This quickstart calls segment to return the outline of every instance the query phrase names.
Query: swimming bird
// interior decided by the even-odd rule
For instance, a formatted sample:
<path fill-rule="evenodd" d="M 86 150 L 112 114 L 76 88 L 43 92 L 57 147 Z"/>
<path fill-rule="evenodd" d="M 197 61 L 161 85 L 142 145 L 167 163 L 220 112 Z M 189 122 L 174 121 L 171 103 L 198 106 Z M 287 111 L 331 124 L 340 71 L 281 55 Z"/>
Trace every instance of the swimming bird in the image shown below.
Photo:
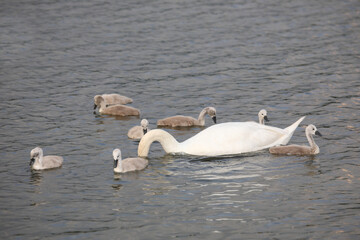
<path fill-rule="evenodd" d="M 258 114 L 259 120 L 259 124 L 265 125 L 265 121 L 268 122 L 269 120 L 267 116 L 267 111 L 265 109 L 261 109 L 263 110 L 260 110 Z"/>
<path fill-rule="evenodd" d="M 119 173 L 123 173 L 131 171 L 142 170 L 148 165 L 148 160 L 143 158 L 138 157 L 136 158 L 127 158 L 122 160 L 121 154 L 121 150 L 119 149 L 114 149 L 113 151 L 114 165 L 114 172 Z"/>
<path fill-rule="evenodd" d="M 94 109 L 96 109 L 98 100 L 96 99 L 101 96 L 104 100 L 107 106 L 108 105 L 114 105 L 119 104 L 123 105 L 125 104 L 132 103 L 133 101 L 131 98 L 117 94 L 101 94 L 103 95 L 98 95 L 94 96 Z"/>
<path fill-rule="evenodd" d="M 140 139 L 146 134 L 149 129 L 148 128 L 149 123 L 147 119 L 142 119 L 140 126 L 135 126 L 130 129 L 129 130 L 127 136 L 132 139 Z"/>
<path fill-rule="evenodd" d="M 157 122 L 157 126 L 164 127 L 183 127 L 200 126 L 204 126 L 205 124 L 205 115 L 208 114 L 213 120 L 215 124 L 216 122 L 216 109 L 213 107 L 205 107 L 200 113 L 198 117 L 198 119 L 196 119 L 192 117 L 179 115 L 162 119 L 158 120 Z"/>
<path fill-rule="evenodd" d="M 41 170 L 53 168 L 61 167 L 63 162 L 63 158 L 60 156 L 55 156 L 51 155 L 47 156 L 43 156 L 43 150 L 39 147 L 35 147 L 37 148 L 32 149 L 30 153 L 30 159 L 31 157 L 30 164 L 31 168 L 37 170 Z"/>
<path fill-rule="evenodd" d="M 269 152 L 273 154 L 284 155 L 315 155 L 319 153 L 320 151 L 319 147 L 318 147 L 313 138 L 313 135 L 323 136 L 321 134 L 314 125 L 311 124 L 306 127 L 305 132 L 308 141 L 310 145 L 310 146 L 293 145 L 281 146 L 276 146 L 269 148 Z"/>
<path fill-rule="evenodd" d="M 96 100 L 96 106 L 99 106 L 99 113 L 108 115 L 125 116 L 138 116 L 140 115 L 140 111 L 138 109 L 131 107 L 123 105 L 118 105 L 106 106 L 106 103 L 103 97 L 99 96 Z"/>
<path fill-rule="evenodd" d="M 203 130 L 197 134 L 183 142 L 179 143 L 172 135 L 165 131 L 160 129 L 155 129 L 147 132 L 139 142 L 138 151 L 138 156 L 144 157 L 148 156 L 149 151 L 151 144 L 155 141 L 159 141 L 166 153 L 181 154 L 186 154 L 204 156 L 213 156 L 245 153 L 264 149 L 281 144 L 287 144 L 291 138 L 294 132 L 300 123 L 305 117 L 302 117 L 290 126 L 284 129 L 264 125 L 254 122 L 232 122 L 217 124 Z"/>

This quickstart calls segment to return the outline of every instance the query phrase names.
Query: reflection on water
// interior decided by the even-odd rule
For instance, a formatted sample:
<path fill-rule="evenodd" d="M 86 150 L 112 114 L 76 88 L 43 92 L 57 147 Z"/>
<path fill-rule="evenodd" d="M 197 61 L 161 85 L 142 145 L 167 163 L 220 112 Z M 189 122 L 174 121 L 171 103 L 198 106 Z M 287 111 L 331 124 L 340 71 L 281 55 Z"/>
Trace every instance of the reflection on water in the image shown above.
<path fill-rule="evenodd" d="M 112 187 L 114 190 L 118 191 L 124 186 L 121 184 L 113 184 Z"/>
<path fill-rule="evenodd" d="M 141 171 L 134 171 L 134 172 L 118 173 L 114 173 L 114 180 L 119 180 L 128 181 L 135 180 L 139 179 L 139 175 L 141 174 Z"/>
<path fill-rule="evenodd" d="M 30 182 L 31 184 L 39 186 L 41 182 L 43 177 L 42 176 L 42 172 L 40 171 L 32 170 L 31 173 L 30 178 Z"/>

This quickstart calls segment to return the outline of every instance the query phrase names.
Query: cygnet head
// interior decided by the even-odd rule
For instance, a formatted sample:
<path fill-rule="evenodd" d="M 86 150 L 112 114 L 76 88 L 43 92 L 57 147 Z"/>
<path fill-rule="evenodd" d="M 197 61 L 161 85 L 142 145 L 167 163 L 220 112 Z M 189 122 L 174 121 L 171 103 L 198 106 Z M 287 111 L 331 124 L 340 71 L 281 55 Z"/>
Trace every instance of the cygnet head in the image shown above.
<path fill-rule="evenodd" d="M 32 166 L 35 162 L 35 160 L 41 158 L 39 157 L 43 156 L 43 150 L 39 147 L 35 147 L 37 148 L 32 149 L 30 153 L 30 161 L 29 165 Z"/>
<path fill-rule="evenodd" d="M 259 111 L 258 115 L 260 124 L 264 124 L 264 119 L 267 123 L 269 120 L 267 116 L 267 111 L 264 109 L 263 109 Z"/>
<path fill-rule="evenodd" d="M 207 107 L 206 110 L 207 114 L 211 117 L 215 124 L 216 124 L 216 109 L 213 107 Z"/>
<path fill-rule="evenodd" d="M 121 161 L 121 153 L 120 149 L 114 149 L 113 152 L 114 163 L 114 167 L 115 169 L 118 165 L 118 162 Z"/>
<path fill-rule="evenodd" d="M 312 135 L 322 136 L 322 135 L 317 129 L 315 125 L 311 124 L 306 127 L 306 132 Z"/>
<path fill-rule="evenodd" d="M 104 102 L 104 98 L 100 95 L 96 95 L 94 98 L 94 109 L 96 109 L 97 105 L 98 107 L 103 100 Z"/>
<path fill-rule="evenodd" d="M 141 124 L 142 129 L 143 127 L 143 130 L 144 136 L 147 132 L 149 123 L 147 119 L 142 119 Z"/>

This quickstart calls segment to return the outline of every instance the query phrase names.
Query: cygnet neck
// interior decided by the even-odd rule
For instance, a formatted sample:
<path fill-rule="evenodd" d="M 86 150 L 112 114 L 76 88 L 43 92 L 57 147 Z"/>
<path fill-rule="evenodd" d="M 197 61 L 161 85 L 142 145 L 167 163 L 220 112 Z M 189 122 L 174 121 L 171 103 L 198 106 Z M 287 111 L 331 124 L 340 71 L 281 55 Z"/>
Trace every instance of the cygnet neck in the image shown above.
<path fill-rule="evenodd" d="M 308 131 L 306 131 L 306 136 L 308 141 L 310 145 L 311 151 L 314 153 L 319 153 L 319 148 L 318 146 L 315 142 L 312 134 Z"/>
<path fill-rule="evenodd" d="M 206 125 L 205 124 L 205 116 L 207 113 L 207 108 L 206 108 L 202 110 L 199 115 L 197 121 L 198 119 L 198 124 L 202 126 Z"/>

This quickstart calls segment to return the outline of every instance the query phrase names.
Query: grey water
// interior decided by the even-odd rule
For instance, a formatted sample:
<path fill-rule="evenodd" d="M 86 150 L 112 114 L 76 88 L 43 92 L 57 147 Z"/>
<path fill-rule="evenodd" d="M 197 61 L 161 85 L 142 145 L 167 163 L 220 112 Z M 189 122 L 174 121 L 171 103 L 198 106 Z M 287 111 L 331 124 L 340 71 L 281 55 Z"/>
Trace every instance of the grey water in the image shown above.
<path fill-rule="evenodd" d="M 360 239 L 360 114 L 360 2 L 355 0 L 333 1 L 290 0 L 250 1 L 241 0 L 179 1 L 159 0 L 155 1 L 133 0 L 78 1 L 2 0 L 0 11 L 0 239 L 306 239 Z M 324 137 L 315 137 L 321 153 L 313 157 L 299 156 L 273 156 L 266 150 L 238 156 L 214 157 L 175 156 L 166 154 L 158 143 L 151 145 L 148 167 L 142 171 L 124 174 L 113 174 L 112 149 L 121 148 L 124 157 L 136 157 L 138 142 L 126 138 L 127 131 L 145 118 L 149 120 L 151 129 L 155 128 L 158 119 L 179 114 L 197 117 L 203 107 L 215 106 L 219 123 L 234 121 L 257 121 L 257 112 L 264 107 L 268 111 L 269 125 L 284 128 L 302 116 L 306 116 L 289 143 L 308 144 L 304 132 L 304 125 L 315 124 Z M 140 109 L 141 117 L 116 118 L 93 113 L 93 96 L 104 93 L 117 93 L 133 98 L 132 106 Z M 44 171 L 31 171 L 29 167 L 30 150 L 37 146 L 43 147 L 45 155 L 62 155 L 65 162 L 61 168 Z M 180 142 L 214 124 L 207 116 L 205 128 L 166 129 Z"/>

